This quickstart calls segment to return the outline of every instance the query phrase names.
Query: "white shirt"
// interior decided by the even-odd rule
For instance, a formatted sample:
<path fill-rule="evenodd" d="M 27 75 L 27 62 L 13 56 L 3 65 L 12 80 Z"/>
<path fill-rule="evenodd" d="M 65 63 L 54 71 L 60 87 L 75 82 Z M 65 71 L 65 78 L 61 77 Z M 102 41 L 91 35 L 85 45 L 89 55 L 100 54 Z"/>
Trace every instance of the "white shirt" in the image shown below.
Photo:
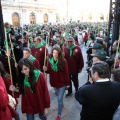
<path fill-rule="evenodd" d="M 98 82 L 105 82 L 110 81 L 107 77 L 106 79 L 102 79 L 95 81 Z"/>

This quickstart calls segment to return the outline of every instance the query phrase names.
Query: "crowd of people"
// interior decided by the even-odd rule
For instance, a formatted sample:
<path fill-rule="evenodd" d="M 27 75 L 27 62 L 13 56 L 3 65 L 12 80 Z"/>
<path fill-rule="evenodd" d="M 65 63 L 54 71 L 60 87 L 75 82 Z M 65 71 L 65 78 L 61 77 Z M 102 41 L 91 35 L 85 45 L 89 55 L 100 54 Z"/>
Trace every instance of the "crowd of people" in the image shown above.
<path fill-rule="evenodd" d="M 118 106 L 120 102 L 119 91 L 120 84 L 119 82 L 120 64 L 119 41 L 117 40 L 112 44 L 108 46 L 108 41 L 111 41 L 111 38 L 108 38 L 106 27 L 104 24 L 102 28 L 97 28 L 95 24 L 79 24 L 79 23 L 68 25 L 54 25 L 50 26 L 48 25 L 44 25 L 40 27 L 36 27 L 31 31 L 29 26 L 25 26 L 24 30 L 20 27 L 15 30 L 9 23 L 5 23 L 6 37 L 4 46 L 5 47 L 1 46 L 0 63 L 0 94 L 1 92 L 0 101 L 0 120 L 12 120 L 13 117 L 16 120 L 20 120 L 19 112 L 17 114 L 16 108 L 18 103 L 18 99 L 21 95 L 21 111 L 26 114 L 27 120 L 35 120 L 34 115 L 38 113 L 41 120 L 47 120 L 47 115 L 49 111 L 50 105 L 50 96 L 49 92 L 46 78 L 46 74 L 49 74 L 49 79 L 51 87 L 53 87 L 55 91 L 56 97 L 58 101 L 58 115 L 56 116 L 56 120 L 61 120 L 62 110 L 64 106 L 64 95 L 66 89 L 68 92 L 65 97 L 70 97 L 73 91 L 72 87 L 73 89 L 72 82 L 75 88 L 75 98 L 82 106 L 81 116 L 81 120 L 112 120 L 114 113 Z M 78 75 L 82 70 L 84 66 L 84 60 L 81 49 L 82 44 L 86 47 L 87 59 L 87 65 L 88 79 L 86 84 L 79 88 L 79 84 Z M 51 45 L 52 49 L 50 52 L 47 48 Z"/>

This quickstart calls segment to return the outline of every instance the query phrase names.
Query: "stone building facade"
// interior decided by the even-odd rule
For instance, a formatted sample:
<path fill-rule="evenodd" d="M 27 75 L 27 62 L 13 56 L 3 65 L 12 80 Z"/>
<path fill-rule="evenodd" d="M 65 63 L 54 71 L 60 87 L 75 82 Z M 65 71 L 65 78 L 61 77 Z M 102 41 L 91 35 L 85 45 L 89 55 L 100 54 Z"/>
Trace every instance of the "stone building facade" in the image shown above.
<path fill-rule="evenodd" d="M 108 21 L 109 17 L 109 12 L 110 0 L 3 0 L 1 1 L 2 5 L 3 15 L 4 22 L 10 22 L 12 25 L 19 26 L 34 24 L 51 23 L 53 24 L 54 23 L 58 22 L 63 23 L 71 21 L 78 21 L 78 20 L 82 22 L 101 22 Z"/>
<path fill-rule="evenodd" d="M 47 0 L 2 0 L 1 3 L 2 4 L 3 18 L 4 22 L 8 22 L 13 25 L 18 26 L 22 26 L 26 24 L 27 25 L 34 24 L 51 23 L 57 22 L 56 21 L 56 8 L 54 4 L 53 3 L 55 2 L 48 3 Z"/>

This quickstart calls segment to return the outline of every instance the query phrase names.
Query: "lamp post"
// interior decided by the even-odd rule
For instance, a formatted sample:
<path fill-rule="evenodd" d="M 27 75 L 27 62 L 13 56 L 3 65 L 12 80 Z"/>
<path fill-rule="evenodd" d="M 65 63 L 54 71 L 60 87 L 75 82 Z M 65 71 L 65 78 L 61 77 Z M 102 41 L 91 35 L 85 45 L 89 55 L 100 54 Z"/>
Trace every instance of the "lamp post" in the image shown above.
<path fill-rule="evenodd" d="M 0 45 L 2 49 L 4 45 L 5 36 L 4 29 L 3 19 L 2 10 L 1 0 L 0 1 Z"/>

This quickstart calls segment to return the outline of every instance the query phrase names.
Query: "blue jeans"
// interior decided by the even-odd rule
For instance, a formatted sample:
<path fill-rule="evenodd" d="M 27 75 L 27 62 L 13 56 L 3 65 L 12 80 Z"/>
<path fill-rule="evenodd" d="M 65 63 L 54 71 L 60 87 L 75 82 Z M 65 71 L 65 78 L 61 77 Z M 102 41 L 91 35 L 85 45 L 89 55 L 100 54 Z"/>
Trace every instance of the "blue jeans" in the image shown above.
<path fill-rule="evenodd" d="M 67 86 L 64 86 L 60 88 L 54 88 L 58 96 L 57 95 L 58 103 L 58 115 L 61 116 L 63 105 L 63 98 L 66 87 Z"/>
<path fill-rule="evenodd" d="M 119 105 L 113 116 L 113 119 L 111 120 L 120 120 L 120 105 Z"/>
<path fill-rule="evenodd" d="M 34 114 L 26 114 L 27 118 L 27 120 L 34 120 Z M 47 120 L 46 116 L 42 115 L 44 114 L 39 114 L 39 118 L 42 120 Z"/>
<path fill-rule="evenodd" d="M 13 119 L 17 120 L 20 120 L 19 114 L 16 110 L 16 113 L 19 115 L 15 118 Z"/>

